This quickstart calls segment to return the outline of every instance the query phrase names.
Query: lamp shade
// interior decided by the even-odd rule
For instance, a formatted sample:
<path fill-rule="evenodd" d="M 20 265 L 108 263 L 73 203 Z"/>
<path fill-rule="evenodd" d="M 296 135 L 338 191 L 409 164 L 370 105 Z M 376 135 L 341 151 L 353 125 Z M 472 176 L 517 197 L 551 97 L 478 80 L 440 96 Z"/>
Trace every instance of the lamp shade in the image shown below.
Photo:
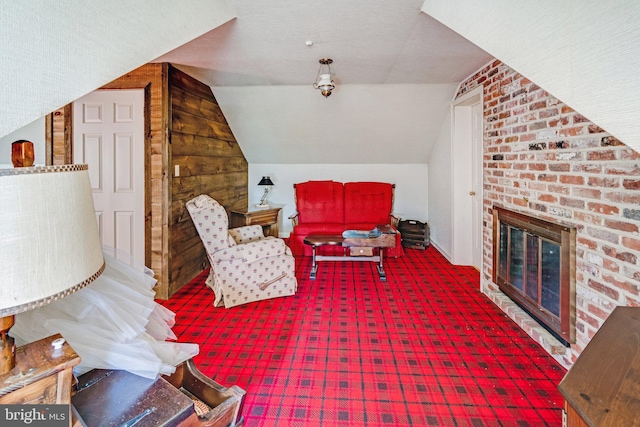
<path fill-rule="evenodd" d="M 269 176 L 263 176 L 258 185 L 265 186 L 273 186 L 274 184 L 270 178 Z"/>
<path fill-rule="evenodd" d="M 9 316 L 44 305 L 78 290 L 97 278 L 104 270 L 105 266 L 92 197 L 87 165 L 64 165 L 65 166 L 30 167 L 0 170 L 0 269 L 2 276 L 0 283 L 0 316 Z"/>

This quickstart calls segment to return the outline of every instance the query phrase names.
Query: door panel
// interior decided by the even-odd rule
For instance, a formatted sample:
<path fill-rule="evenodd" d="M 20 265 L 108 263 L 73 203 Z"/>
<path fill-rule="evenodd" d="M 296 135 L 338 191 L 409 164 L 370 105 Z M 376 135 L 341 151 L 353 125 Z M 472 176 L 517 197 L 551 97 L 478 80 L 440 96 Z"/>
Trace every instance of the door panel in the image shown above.
<path fill-rule="evenodd" d="M 144 263 L 144 122 L 144 90 L 98 90 L 74 102 L 74 163 L 88 163 L 96 215 L 103 244 L 133 256 L 137 261 Z"/>
<path fill-rule="evenodd" d="M 103 175 L 102 171 L 103 165 L 102 157 L 103 147 L 101 134 L 84 134 L 82 137 L 82 147 L 83 155 L 81 161 L 79 162 L 77 158 L 74 158 L 74 162 L 79 163 L 84 163 L 90 165 L 89 170 L 89 174 L 91 186 L 94 193 L 99 192 L 103 192 Z M 78 148 L 76 146 L 74 153 L 78 152 Z"/>

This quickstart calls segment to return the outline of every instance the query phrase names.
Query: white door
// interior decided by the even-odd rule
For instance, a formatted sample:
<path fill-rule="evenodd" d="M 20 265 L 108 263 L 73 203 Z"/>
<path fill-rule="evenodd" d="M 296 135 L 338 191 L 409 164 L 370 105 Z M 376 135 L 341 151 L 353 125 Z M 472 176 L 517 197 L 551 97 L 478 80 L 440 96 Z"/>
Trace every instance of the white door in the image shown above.
<path fill-rule="evenodd" d="M 73 143 L 74 163 L 85 163 L 89 165 L 89 172 L 97 218 L 102 243 L 132 256 L 137 261 L 144 264 L 145 260 L 144 211 L 144 91 L 140 90 L 101 90 L 93 92 L 73 103 Z"/>
<path fill-rule="evenodd" d="M 472 181 L 470 194 L 472 198 L 472 215 L 473 261 L 473 266 L 480 270 L 482 265 L 483 241 L 482 237 L 483 229 L 483 113 L 482 104 L 478 103 L 471 107 L 472 111 Z"/>
<path fill-rule="evenodd" d="M 451 175 L 452 227 L 451 231 L 452 239 L 451 262 L 456 265 L 471 265 L 481 270 L 482 250 L 482 169 L 479 165 L 482 161 L 482 142 L 483 120 L 482 112 L 483 88 L 479 87 L 468 92 L 452 103 L 452 153 Z"/>

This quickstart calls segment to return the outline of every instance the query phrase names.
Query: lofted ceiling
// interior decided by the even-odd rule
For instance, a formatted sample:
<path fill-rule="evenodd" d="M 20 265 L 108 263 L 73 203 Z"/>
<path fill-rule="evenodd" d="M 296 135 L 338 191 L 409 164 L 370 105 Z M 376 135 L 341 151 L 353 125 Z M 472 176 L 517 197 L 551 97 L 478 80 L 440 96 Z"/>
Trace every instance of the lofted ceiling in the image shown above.
<path fill-rule="evenodd" d="M 424 0 L 364 0 L 308 2 L 293 0 L 276 0 L 266 3 L 255 0 L 227 0 L 238 17 L 156 59 L 155 62 L 169 62 L 211 87 L 248 161 L 254 163 L 424 163 L 445 119 L 458 83 L 492 59 L 490 55 L 426 14 L 419 12 Z M 322 57 L 332 57 L 336 88 L 326 100 L 312 86 Z"/>
<path fill-rule="evenodd" d="M 106 2 L 89 2 L 82 0 L 66 0 L 55 2 L 44 0 L 32 0 L 25 2 L 0 2 L 0 74 L 3 84 L 0 88 L 0 136 L 5 136 L 159 56 L 203 34 L 235 17 L 225 0 L 192 0 L 188 2 L 177 2 L 173 0 L 110 0 Z"/>

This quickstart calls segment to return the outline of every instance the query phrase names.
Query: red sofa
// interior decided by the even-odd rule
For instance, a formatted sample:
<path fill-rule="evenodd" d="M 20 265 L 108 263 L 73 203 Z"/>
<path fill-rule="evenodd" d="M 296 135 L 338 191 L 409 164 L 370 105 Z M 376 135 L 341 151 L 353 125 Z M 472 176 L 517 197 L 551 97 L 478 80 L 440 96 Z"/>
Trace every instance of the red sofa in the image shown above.
<path fill-rule="evenodd" d="M 398 220 L 392 216 L 394 184 L 375 182 L 350 182 L 344 183 L 332 181 L 308 181 L 302 183 L 294 184 L 295 199 L 297 212 L 291 217 L 293 224 L 293 231 L 290 236 L 289 245 L 294 255 L 299 255 L 311 256 L 311 247 L 303 242 L 306 236 L 313 233 L 340 234 L 346 230 L 369 230 L 380 224 L 390 224 L 395 227 Z M 404 254 L 399 232 L 396 238 L 396 246 L 386 250 L 385 256 L 398 257 Z M 318 249 L 327 252 L 340 252 L 342 248 L 330 247 L 323 247 Z"/>

